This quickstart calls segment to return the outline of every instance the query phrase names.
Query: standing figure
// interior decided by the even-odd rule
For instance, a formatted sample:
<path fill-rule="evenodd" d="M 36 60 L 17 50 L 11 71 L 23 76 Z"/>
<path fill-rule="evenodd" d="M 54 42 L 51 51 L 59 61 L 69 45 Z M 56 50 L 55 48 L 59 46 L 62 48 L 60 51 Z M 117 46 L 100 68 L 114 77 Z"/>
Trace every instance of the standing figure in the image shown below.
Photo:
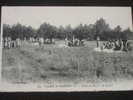
<path fill-rule="evenodd" d="M 8 39 L 9 38 L 5 37 L 4 42 L 4 48 L 8 48 Z"/>
<path fill-rule="evenodd" d="M 8 37 L 7 40 L 8 48 L 11 48 L 12 46 L 12 41 L 10 37 Z"/>
<path fill-rule="evenodd" d="M 39 38 L 39 45 L 42 46 L 43 46 L 44 42 L 44 40 L 41 36 L 41 38 Z"/>
<path fill-rule="evenodd" d="M 97 36 L 97 41 L 96 39 L 97 45 L 97 49 L 99 46 L 99 44 L 100 38 L 101 37 Z"/>
<path fill-rule="evenodd" d="M 65 45 L 68 45 L 68 40 L 66 36 L 65 41 Z"/>
<path fill-rule="evenodd" d="M 20 39 L 18 38 L 16 39 L 17 47 L 20 47 L 21 43 Z"/>

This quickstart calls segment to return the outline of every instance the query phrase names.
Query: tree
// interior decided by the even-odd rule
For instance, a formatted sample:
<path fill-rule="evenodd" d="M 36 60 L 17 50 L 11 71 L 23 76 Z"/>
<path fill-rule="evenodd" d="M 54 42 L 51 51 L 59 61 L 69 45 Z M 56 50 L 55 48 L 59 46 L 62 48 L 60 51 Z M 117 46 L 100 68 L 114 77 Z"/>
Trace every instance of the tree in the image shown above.
<path fill-rule="evenodd" d="M 104 35 L 106 34 L 103 35 L 104 32 L 106 32 L 106 33 L 110 31 L 111 30 L 109 26 L 109 24 L 107 24 L 105 20 L 102 18 L 100 18 L 100 19 L 96 21 L 96 24 L 95 22 L 93 29 L 94 27 L 93 31 L 94 29 L 95 38 L 95 40 L 97 36 L 99 36 L 105 38 Z"/>
<path fill-rule="evenodd" d="M 56 28 L 56 37 L 55 38 L 61 39 L 65 39 L 66 37 L 66 31 L 64 27 L 62 26 L 58 27 L 60 28 Z"/>
<path fill-rule="evenodd" d="M 121 39 L 122 35 L 122 29 L 119 25 L 115 27 L 113 31 L 114 31 L 113 35 L 114 35 L 116 39 Z"/>
<path fill-rule="evenodd" d="M 73 32 L 73 35 L 81 41 L 82 40 L 86 38 L 87 38 L 88 32 L 88 30 L 81 24 L 75 28 Z"/>
<path fill-rule="evenodd" d="M 125 29 L 121 34 L 121 38 L 123 42 L 123 50 L 126 51 L 127 51 L 127 47 L 128 49 L 127 44 L 127 40 L 129 40 L 133 39 L 133 32 L 130 32 L 132 31 L 128 28 L 129 29 Z"/>
<path fill-rule="evenodd" d="M 93 29 L 94 25 L 93 24 L 87 25 L 85 23 L 84 28 L 85 32 L 86 36 L 85 34 L 86 37 L 85 38 L 90 40 L 94 40 L 94 30 Z"/>
<path fill-rule="evenodd" d="M 105 19 L 101 18 L 98 20 L 93 24 L 88 24 L 90 25 L 84 24 L 85 25 L 81 24 L 76 27 L 77 28 L 72 28 L 71 25 L 65 26 L 67 27 L 60 26 L 59 28 L 49 24 L 48 23 L 44 23 L 40 25 L 40 26 L 36 31 L 33 27 L 29 26 L 22 25 L 19 23 L 16 24 L 11 26 L 7 24 L 4 24 L 3 27 L 3 37 L 11 37 L 14 41 L 17 38 L 23 39 L 25 38 L 29 39 L 31 37 L 43 37 L 45 39 L 47 38 L 51 40 L 51 42 L 53 38 L 64 39 L 67 37 L 68 39 L 72 40 L 73 37 L 78 38 L 80 41 L 84 39 L 95 40 L 96 40 L 97 37 L 100 37 L 100 40 L 107 40 L 105 41 L 112 40 L 122 40 L 124 43 L 124 39 L 126 41 L 129 39 L 133 39 L 133 33 L 129 28 L 122 31 L 122 29 L 119 25 L 117 26 L 113 29 L 110 28 L 109 24 L 106 23 Z"/>
<path fill-rule="evenodd" d="M 72 39 L 73 37 L 73 30 L 71 26 L 72 25 L 68 25 L 67 27 L 66 25 L 65 32 L 64 36 L 65 34 L 65 38 Z"/>
<path fill-rule="evenodd" d="M 37 37 L 37 33 L 35 29 L 34 30 L 31 26 L 25 27 L 23 25 L 23 29 L 26 29 L 24 30 L 25 32 L 23 37 L 25 37 L 29 39 L 31 37 Z"/>
<path fill-rule="evenodd" d="M 36 30 L 34 29 L 30 26 L 27 27 L 18 23 L 18 24 L 13 25 L 11 28 L 11 32 L 9 33 L 11 33 L 11 37 L 13 40 L 17 38 L 19 38 L 23 40 L 24 38 L 29 39 L 30 37 L 34 37 L 36 34 Z"/>
<path fill-rule="evenodd" d="M 21 38 L 22 40 L 24 32 L 24 31 L 21 24 L 17 23 L 17 24 L 12 26 L 11 31 L 11 36 L 12 40 L 15 40 L 17 38 Z"/>
<path fill-rule="evenodd" d="M 11 36 L 10 32 L 11 34 L 11 29 L 10 25 L 4 24 L 3 25 L 3 37 L 10 37 Z"/>
<path fill-rule="evenodd" d="M 121 33 L 121 37 L 124 41 L 124 39 L 127 40 L 132 40 L 133 38 L 133 32 L 128 28 L 122 31 L 124 32 Z"/>
<path fill-rule="evenodd" d="M 37 32 L 39 37 L 43 37 L 45 40 L 46 38 L 50 39 L 51 42 L 52 40 L 55 36 L 56 32 L 55 27 L 47 23 L 44 23 L 40 25 L 40 27 Z"/>

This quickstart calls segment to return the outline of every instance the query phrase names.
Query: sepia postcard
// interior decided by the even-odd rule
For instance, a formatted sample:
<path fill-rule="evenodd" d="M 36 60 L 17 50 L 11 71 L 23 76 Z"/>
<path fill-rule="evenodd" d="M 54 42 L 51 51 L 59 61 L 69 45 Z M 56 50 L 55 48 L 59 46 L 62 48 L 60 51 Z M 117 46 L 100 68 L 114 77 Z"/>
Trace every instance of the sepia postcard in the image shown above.
<path fill-rule="evenodd" d="M 56 92 L 61 91 L 65 92 L 74 91 L 112 91 L 129 90 L 133 90 L 133 33 L 132 14 L 131 7 L 96 7 L 68 6 L 64 7 L 54 6 L 2 6 L 1 17 L 0 57 L 0 92 L 13 92 L 22 91 L 26 92 L 31 91 L 47 91 Z"/>

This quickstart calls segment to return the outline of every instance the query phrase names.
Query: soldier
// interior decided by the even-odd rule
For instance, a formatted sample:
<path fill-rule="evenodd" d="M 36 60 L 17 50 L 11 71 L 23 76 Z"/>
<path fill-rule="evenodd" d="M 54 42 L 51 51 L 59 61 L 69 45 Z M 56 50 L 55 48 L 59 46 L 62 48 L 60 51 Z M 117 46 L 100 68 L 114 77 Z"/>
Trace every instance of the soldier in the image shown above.
<path fill-rule="evenodd" d="M 78 39 L 76 38 L 75 37 L 74 46 L 79 46 L 78 43 Z"/>
<path fill-rule="evenodd" d="M 48 38 L 44 41 L 47 43 L 49 43 L 49 39 Z"/>
<path fill-rule="evenodd" d="M 41 36 L 41 38 L 39 38 L 39 46 L 42 46 L 44 42 L 44 40 Z"/>
<path fill-rule="evenodd" d="M 66 36 L 65 41 L 65 45 L 68 45 L 68 40 Z"/>
<path fill-rule="evenodd" d="M 132 40 L 128 40 L 126 44 L 127 51 L 132 51 L 133 49 L 133 41 Z"/>
<path fill-rule="evenodd" d="M 20 47 L 21 43 L 20 39 L 18 37 L 16 40 L 17 45 L 16 43 L 17 47 Z"/>
<path fill-rule="evenodd" d="M 101 37 L 97 36 L 97 41 L 96 39 L 97 45 L 97 49 L 99 46 L 99 44 L 100 38 Z"/>
<path fill-rule="evenodd" d="M 12 45 L 12 41 L 10 37 L 8 37 L 7 40 L 8 48 L 9 48 L 13 47 L 10 45 Z"/>
<path fill-rule="evenodd" d="M 122 44 L 123 43 L 119 40 L 117 40 L 113 43 L 115 43 L 115 46 L 114 50 L 121 50 Z"/>
<path fill-rule="evenodd" d="M 123 44 L 123 46 L 122 50 L 124 51 L 128 51 L 127 48 L 127 40 L 122 40 Z"/>
<path fill-rule="evenodd" d="M 4 42 L 4 47 L 7 48 L 8 48 L 8 39 L 9 38 L 5 37 Z"/>
<path fill-rule="evenodd" d="M 55 41 L 53 37 L 52 39 L 52 43 L 55 44 Z"/>

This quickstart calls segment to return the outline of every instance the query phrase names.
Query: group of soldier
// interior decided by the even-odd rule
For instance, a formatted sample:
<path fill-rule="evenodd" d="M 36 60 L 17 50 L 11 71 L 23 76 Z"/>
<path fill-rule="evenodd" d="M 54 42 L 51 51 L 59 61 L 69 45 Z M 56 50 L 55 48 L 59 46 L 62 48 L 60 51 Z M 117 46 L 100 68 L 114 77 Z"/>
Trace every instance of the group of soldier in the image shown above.
<path fill-rule="evenodd" d="M 69 39 L 69 41 L 66 37 L 65 42 L 65 44 L 70 47 L 79 46 L 84 46 L 84 40 L 80 40 L 76 38 L 73 37 L 73 39 Z"/>
<path fill-rule="evenodd" d="M 35 38 L 32 37 L 27 40 L 27 39 L 22 40 L 19 38 L 14 39 L 14 40 L 10 38 L 12 37 L 6 37 L 4 38 L 3 39 L 3 48 L 9 48 L 7 49 L 12 48 L 17 48 L 21 46 L 22 42 L 23 41 L 27 41 L 31 43 L 36 43 L 40 46 L 43 46 L 45 44 L 55 44 L 55 40 L 53 39 L 45 39 L 41 37 Z M 101 42 L 99 38 L 97 38 L 97 47 L 100 47 L 102 49 L 110 49 L 115 50 L 128 51 L 129 45 L 129 43 L 127 43 L 127 40 L 122 40 L 120 39 L 116 40 L 112 40 L 104 41 L 102 44 L 103 45 L 99 45 L 102 43 L 99 42 Z M 80 40 L 76 38 L 72 37 L 74 38 L 70 39 L 65 38 L 65 45 L 70 47 L 79 46 L 84 46 L 85 44 L 84 45 L 84 40 Z"/>
<path fill-rule="evenodd" d="M 41 37 L 37 38 L 31 37 L 28 39 L 24 38 L 23 40 L 19 38 L 13 39 L 10 37 L 4 37 L 2 42 L 3 42 L 2 46 L 3 44 L 3 48 L 7 48 L 8 49 L 13 48 L 17 48 L 21 46 L 23 42 L 24 43 L 37 44 L 37 45 L 42 46 L 45 44 L 50 44 L 55 43 L 54 39 L 45 39 Z"/>
<path fill-rule="evenodd" d="M 7 49 L 11 48 L 15 48 L 20 47 L 21 44 L 21 40 L 18 38 L 14 40 L 11 39 L 11 37 L 7 37 L 3 38 L 3 48 L 9 48 Z"/>
<path fill-rule="evenodd" d="M 100 47 L 102 50 L 105 49 L 111 50 L 109 49 L 116 51 L 129 51 L 130 46 L 130 42 L 126 41 L 128 40 L 123 40 L 120 39 L 116 40 L 112 40 L 104 41 Z M 98 42 L 100 41 L 97 41 L 97 46 L 98 48 L 99 44 Z"/>

